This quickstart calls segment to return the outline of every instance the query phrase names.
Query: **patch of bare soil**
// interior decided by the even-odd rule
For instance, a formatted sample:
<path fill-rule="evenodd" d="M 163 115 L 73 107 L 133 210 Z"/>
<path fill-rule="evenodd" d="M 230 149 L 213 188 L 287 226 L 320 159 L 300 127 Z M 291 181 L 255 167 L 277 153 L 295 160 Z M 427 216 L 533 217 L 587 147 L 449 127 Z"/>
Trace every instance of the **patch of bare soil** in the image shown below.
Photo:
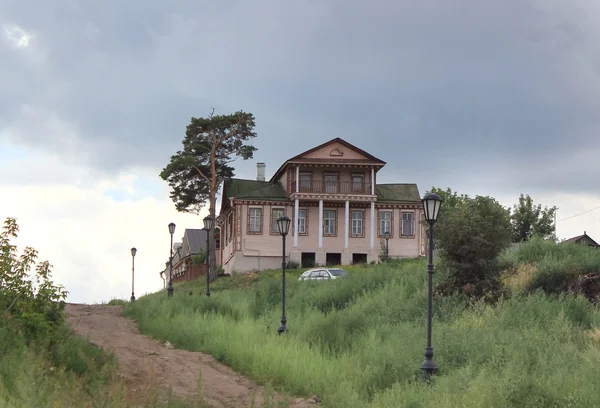
<path fill-rule="evenodd" d="M 186 401 L 198 394 L 198 380 L 201 376 L 201 397 L 206 406 L 213 408 L 262 407 L 265 400 L 269 398 L 262 386 L 258 386 L 247 378 L 238 374 L 209 355 L 202 353 L 171 348 L 147 336 L 140 334 L 134 321 L 121 316 L 122 307 L 118 306 L 67 304 L 65 309 L 68 317 L 67 322 L 77 335 L 86 338 L 91 342 L 115 355 L 119 362 L 120 375 L 124 378 L 130 400 L 139 402 L 155 389 L 165 395 L 169 387 L 176 398 Z M 289 408 L 300 408 L 317 407 L 312 399 L 291 399 Z M 281 396 L 275 395 L 275 400 L 282 400 Z"/>

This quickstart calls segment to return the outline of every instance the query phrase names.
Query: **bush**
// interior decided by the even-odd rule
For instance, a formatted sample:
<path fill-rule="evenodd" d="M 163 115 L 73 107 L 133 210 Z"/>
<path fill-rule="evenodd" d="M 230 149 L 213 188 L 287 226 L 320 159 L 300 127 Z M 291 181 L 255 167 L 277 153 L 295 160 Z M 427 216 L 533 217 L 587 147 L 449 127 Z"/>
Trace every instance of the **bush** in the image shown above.
<path fill-rule="evenodd" d="M 465 195 L 459 196 L 455 193 L 433 189 L 443 197 L 446 203 L 442 205 L 440 214 L 434 230 L 435 243 L 442 260 L 442 267 L 445 271 L 443 280 L 438 288 L 439 292 L 445 294 L 462 293 L 468 296 L 496 300 L 502 295 L 502 284 L 500 278 L 501 269 L 498 258 L 511 244 L 511 227 L 509 211 L 492 198 L 479 196 L 472 198 Z"/>
<path fill-rule="evenodd" d="M 205 250 L 201 248 L 199 248 L 197 254 L 192 257 L 192 264 L 196 265 L 200 265 L 205 263 L 206 262 L 207 254 Z"/>
<path fill-rule="evenodd" d="M 18 255 L 16 246 L 11 243 L 11 239 L 17 238 L 19 229 L 15 219 L 7 218 L 0 233 L 0 307 L 4 329 L 24 335 L 26 340 L 30 341 L 36 338 L 52 339 L 55 331 L 62 326 L 64 319 L 63 313 L 64 303 L 68 292 L 51 281 L 51 266 L 47 260 L 36 265 L 37 251 L 27 246 L 22 254 Z M 31 276 L 32 268 L 36 272 Z"/>
<path fill-rule="evenodd" d="M 581 275 L 593 273 L 600 273 L 600 251 L 594 248 L 569 242 L 558 243 L 533 236 L 529 241 L 522 244 L 518 250 L 509 252 L 504 257 L 504 261 L 511 266 L 506 274 L 505 281 L 513 283 L 512 291 L 516 294 L 528 294 L 540 290 L 552 294 L 557 294 L 569 290 Z M 518 280 L 520 285 L 514 285 Z"/>

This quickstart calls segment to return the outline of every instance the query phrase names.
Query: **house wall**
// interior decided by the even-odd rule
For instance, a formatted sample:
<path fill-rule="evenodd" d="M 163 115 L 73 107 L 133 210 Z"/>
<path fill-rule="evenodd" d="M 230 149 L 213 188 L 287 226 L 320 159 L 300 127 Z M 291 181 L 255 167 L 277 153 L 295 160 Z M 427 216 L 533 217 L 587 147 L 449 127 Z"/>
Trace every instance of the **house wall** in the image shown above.
<path fill-rule="evenodd" d="M 312 167 L 300 166 L 300 173 L 310 173 L 312 182 L 313 181 L 319 182 L 324 180 L 326 174 L 337 174 L 339 183 L 348 183 L 352 181 L 352 176 L 355 174 L 361 174 L 365 177 L 363 179 L 365 183 L 371 184 L 371 170 L 368 168 L 360 168 L 358 167 L 354 169 L 330 167 Z M 280 182 L 286 187 L 292 188 L 292 184 L 297 181 L 296 176 L 295 166 L 292 165 L 289 177 L 289 184 L 287 181 L 287 175 L 281 177 Z M 375 185 L 377 181 L 377 175 L 375 171 Z M 289 191 L 290 194 L 296 191 Z"/>
<path fill-rule="evenodd" d="M 329 236 L 323 235 L 323 251 L 328 252 L 342 252 L 345 248 L 345 217 L 348 217 L 348 228 L 349 232 L 348 243 L 348 249 L 354 253 L 367 253 L 370 248 L 370 226 L 371 220 L 370 207 L 361 207 L 350 205 L 350 214 L 345 214 L 345 207 L 333 207 L 324 203 L 323 210 L 336 210 L 337 214 L 336 219 L 337 223 L 336 236 Z M 375 225 L 375 251 L 379 252 L 381 248 L 379 232 L 379 211 L 392 211 L 392 237 L 389 241 L 389 251 L 391 257 L 416 257 L 421 254 L 420 245 L 422 230 L 418 222 L 422 214 L 422 210 L 403 210 L 399 208 L 389 209 L 382 209 L 376 208 L 374 221 Z M 298 251 L 303 252 L 314 252 L 318 251 L 319 232 L 318 228 L 319 222 L 319 208 L 315 206 L 303 206 L 300 201 L 299 209 L 308 209 L 307 235 L 298 235 Z M 352 236 L 350 215 L 354 209 L 363 211 L 363 233 L 361 237 Z M 400 236 L 398 232 L 401 230 L 401 216 L 403 212 L 413 213 L 414 225 L 414 235 L 409 237 Z M 292 226 L 295 227 L 295 221 Z"/>
<path fill-rule="evenodd" d="M 223 265 L 226 264 L 233 255 L 235 251 L 235 210 L 230 208 L 226 211 L 224 215 L 225 221 L 221 229 L 221 253 L 220 257 Z M 230 222 L 233 225 L 229 226 Z"/>
<path fill-rule="evenodd" d="M 282 255 L 282 237 L 270 229 L 273 209 L 282 209 L 292 220 L 290 232 L 286 238 L 286 258 L 295 250 L 302 252 L 317 252 L 319 239 L 319 206 L 303 206 L 301 201 L 299 209 L 308 209 L 307 234 L 298 236 L 298 247 L 294 249 L 294 215 L 293 206 L 278 203 L 270 204 L 237 204 L 234 209 L 240 218 L 240 251 L 235 251 L 235 236 L 228 242 L 222 241 L 223 267 L 227 273 L 242 273 L 253 270 L 275 269 L 281 267 Z M 389 256 L 394 257 L 417 257 L 423 254 L 422 244 L 424 237 L 423 230 L 418 221 L 421 217 L 422 210 L 409 210 L 397 208 L 389 209 L 375 208 L 375 244 L 373 250 L 377 253 L 381 253 L 381 243 L 386 241 L 379 236 L 379 211 L 392 211 L 392 237 L 389 241 Z M 323 236 L 323 252 L 342 253 L 345 249 L 345 218 L 351 214 L 345 214 L 345 207 L 334 206 L 324 203 L 323 210 L 334 209 L 337 213 L 337 226 L 335 236 Z M 352 253 L 368 253 L 370 249 L 370 207 L 360 207 L 350 204 L 350 213 L 354 209 L 363 211 L 363 233 L 361 237 L 348 236 L 348 251 Z M 251 208 L 262 209 L 262 230 L 259 234 L 250 232 L 248 216 Z M 400 236 L 402 212 L 413 212 L 414 235 L 409 237 Z M 349 233 L 351 233 L 351 223 L 349 218 Z"/>
<path fill-rule="evenodd" d="M 334 142 L 316 150 L 302 156 L 303 158 L 312 159 L 330 159 L 335 158 L 352 159 L 366 159 L 366 157 L 360 153 L 354 150 L 349 148 L 342 144 L 338 142 Z M 342 156 L 339 156 L 339 153 L 342 153 Z"/>

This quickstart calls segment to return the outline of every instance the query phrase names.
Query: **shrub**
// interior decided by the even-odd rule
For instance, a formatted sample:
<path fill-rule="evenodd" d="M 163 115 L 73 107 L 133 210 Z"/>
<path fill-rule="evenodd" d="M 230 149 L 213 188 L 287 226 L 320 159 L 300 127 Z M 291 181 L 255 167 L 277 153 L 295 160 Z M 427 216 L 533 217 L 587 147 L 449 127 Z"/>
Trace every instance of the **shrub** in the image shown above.
<path fill-rule="evenodd" d="M 510 252 L 504 255 L 504 261 L 512 266 L 505 277 L 505 281 L 512 282 L 521 281 L 519 287 L 512 287 L 514 293 L 526 294 L 541 290 L 547 293 L 556 294 L 566 291 L 571 288 L 576 281 L 581 275 L 600 272 L 600 251 L 594 248 L 569 242 L 557 243 L 551 240 L 547 240 L 537 237 L 533 237 L 528 241 L 522 244 L 518 250 Z M 526 279 L 522 274 L 527 274 Z"/>
<path fill-rule="evenodd" d="M 201 248 L 199 248 L 197 254 L 192 257 L 192 264 L 196 265 L 200 265 L 205 263 L 206 261 L 207 254 L 205 250 Z"/>
<path fill-rule="evenodd" d="M 458 196 L 450 190 L 444 191 L 432 189 L 442 196 L 445 202 L 442 206 L 440 214 L 434 230 L 435 243 L 442 260 L 442 268 L 445 269 L 444 279 L 438 289 L 442 294 L 463 293 L 469 296 L 496 299 L 502 295 L 502 285 L 500 279 L 501 268 L 499 262 L 500 255 L 511 245 L 511 225 L 508 211 L 493 198 L 478 196 L 471 198 L 465 195 Z"/>
<path fill-rule="evenodd" d="M 0 233 L 0 311 L 3 311 L 2 320 L 5 330 L 11 330 L 24 334 L 27 341 L 37 338 L 47 338 L 52 339 L 54 331 L 62 326 L 64 321 L 63 310 L 67 292 L 62 286 L 56 285 L 51 281 L 51 266 L 47 260 L 36 265 L 37 251 L 30 247 L 26 247 L 21 255 L 18 255 L 16 246 L 12 244 L 11 240 L 17 238 L 19 228 L 14 218 L 7 218 Z M 32 277 L 32 269 L 36 270 Z"/>

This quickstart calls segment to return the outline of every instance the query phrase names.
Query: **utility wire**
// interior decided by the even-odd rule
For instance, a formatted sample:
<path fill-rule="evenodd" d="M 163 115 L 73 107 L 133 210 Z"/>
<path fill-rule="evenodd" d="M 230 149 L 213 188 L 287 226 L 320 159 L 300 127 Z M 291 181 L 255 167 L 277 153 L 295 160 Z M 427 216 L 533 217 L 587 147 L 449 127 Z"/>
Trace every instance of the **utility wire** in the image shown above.
<path fill-rule="evenodd" d="M 560 222 L 583 215 L 596 210 L 599 209 L 600 209 L 600 206 L 583 212 L 557 221 L 558 222 Z"/>

